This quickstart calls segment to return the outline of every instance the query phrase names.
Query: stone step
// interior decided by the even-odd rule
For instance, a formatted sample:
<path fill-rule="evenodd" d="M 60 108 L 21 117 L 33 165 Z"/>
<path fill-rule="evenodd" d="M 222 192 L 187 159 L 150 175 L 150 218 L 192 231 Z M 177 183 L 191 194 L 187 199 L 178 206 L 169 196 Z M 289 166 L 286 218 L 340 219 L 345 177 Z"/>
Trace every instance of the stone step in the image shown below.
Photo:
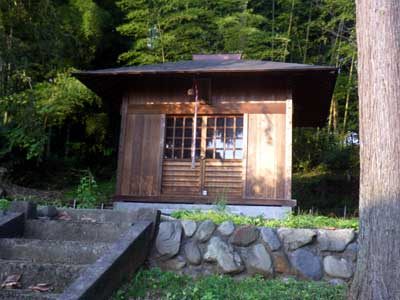
<path fill-rule="evenodd" d="M 104 242 L 108 243 L 116 241 L 131 225 L 130 223 L 98 223 L 71 221 L 60 221 L 38 220 L 28 220 L 25 224 L 24 237 L 30 239 L 53 240 L 78 241 L 83 241 Z"/>
<path fill-rule="evenodd" d="M 80 272 L 86 269 L 88 265 L 71 265 L 61 264 L 39 263 L 26 261 L 8 260 L 0 260 L 0 283 L 4 282 L 7 277 L 11 275 L 22 274 L 20 281 L 23 289 L 27 289 L 32 286 L 42 283 L 46 283 L 50 284 L 51 292 L 61 293 L 61 292 L 80 275 Z"/>
<path fill-rule="evenodd" d="M 31 290 L 17 289 L 10 289 L 4 290 L 0 290 L 0 300 L 57 300 L 60 294 L 46 293 L 40 293 L 32 292 Z"/>
<path fill-rule="evenodd" d="M 0 239 L 0 259 L 11 260 L 23 260 L 42 263 L 47 263 L 82 264 L 89 264 L 95 262 L 106 250 L 110 248 L 112 244 L 106 243 L 100 243 L 77 241 L 36 240 L 35 239 Z"/>
<path fill-rule="evenodd" d="M 89 218 L 94 220 L 99 223 L 127 223 L 131 224 L 140 221 L 151 221 L 156 223 L 160 213 L 156 208 L 152 209 L 146 208 L 139 208 L 132 210 L 123 208 L 119 210 L 114 210 L 106 209 L 102 210 L 96 209 L 59 209 L 59 214 L 66 214 L 70 217 L 72 221 L 81 221 Z"/>

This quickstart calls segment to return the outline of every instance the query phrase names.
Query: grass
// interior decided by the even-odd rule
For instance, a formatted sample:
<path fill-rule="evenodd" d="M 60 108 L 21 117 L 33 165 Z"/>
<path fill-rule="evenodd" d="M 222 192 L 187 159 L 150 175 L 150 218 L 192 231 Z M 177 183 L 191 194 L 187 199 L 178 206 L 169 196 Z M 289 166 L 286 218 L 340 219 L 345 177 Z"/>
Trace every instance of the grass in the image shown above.
<path fill-rule="evenodd" d="M 198 210 L 180 210 L 172 213 L 172 216 L 178 219 L 190 219 L 196 221 L 203 221 L 209 219 L 218 224 L 228 220 L 238 225 L 244 225 L 251 224 L 256 226 L 275 227 L 302 228 L 327 228 L 331 229 L 335 228 L 350 228 L 358 230 L 358 219 L 356 218 L 347 219 L 334 217 L 318 216 L 309 214 L 291 215 L 282 220 L 276 220 L 264 219 L 262 216 L 258 217 L 250 217 L 232 214 L 226 211 L 213 211 L 211 210 L 203 212 Z"/>
<path fill-rule="evenodd" d="M 247 278 L 242 280 L 236 280 L 229 276 L 217 275 L 201 277 L 194 280 L 190 277 L 169 272 L 163 272 L 156 268 L 154 269 L 139 271 L 131 281 L 114 294 L 111 300 L 151 300 L 155 299 L 166 300 L 243 300 L 345 300 L 346 286 L 332 286 L 325 282 L 320 282 L 298 281 L 292 280 L 286 281 L 274 279 L 275 280 L 266 280 L 260 277 Z"/>

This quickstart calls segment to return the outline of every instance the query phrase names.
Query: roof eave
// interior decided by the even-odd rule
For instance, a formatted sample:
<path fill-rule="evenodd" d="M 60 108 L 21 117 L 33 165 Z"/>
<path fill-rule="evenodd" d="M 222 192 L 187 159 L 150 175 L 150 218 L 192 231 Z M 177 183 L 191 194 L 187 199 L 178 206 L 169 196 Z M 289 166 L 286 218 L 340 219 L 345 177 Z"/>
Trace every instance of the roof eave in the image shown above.
<path fill-rule="evenodd" d="M 93 77 L 126 76 L 138 76 L 147 75 L 151 76 L 158 75 L 187 75 L 208 74 L 212 74 L 249 73 L 269 74 L 274 73 L 290 73 L 294 74 L 303 73 L 328 72 L 332 72 L 337 73 L 338 69 L 334 67 L 318 67 L 313 68 L 280 69 L 268 70 L 259 70 L 255 69 L 251 70 L 195 70 L 163 71 L 135 71 L 113 72 L 108 72 L 84 71 L 71 73 L 74 77 Z"/>

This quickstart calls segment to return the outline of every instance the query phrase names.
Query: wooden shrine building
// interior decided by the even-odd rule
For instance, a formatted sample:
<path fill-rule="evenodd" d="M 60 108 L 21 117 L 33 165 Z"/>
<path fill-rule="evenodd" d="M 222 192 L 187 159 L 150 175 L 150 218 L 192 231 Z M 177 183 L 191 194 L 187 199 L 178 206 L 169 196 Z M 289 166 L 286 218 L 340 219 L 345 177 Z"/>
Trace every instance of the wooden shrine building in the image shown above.
<path fill-rule="evenodd" d="M 326 120 L 338 70 L 331 67 L 251 60 L 241 60 L 239 55 L 222 55 L 194 55 L 193 60 L 159 64 L 81 72 L 75 73 L 76 77 L 100 96 L 120 105 L 121 125 L 117 181 L 115 200 L 121 201 L 164 203 L 187 203 L 202 204 L 211 203 L 223 198 L 229 204 L 273 206 L 294 206 L 296 202 L 291 195 L 292 145 L 292 126 L 323 126 Z"/>

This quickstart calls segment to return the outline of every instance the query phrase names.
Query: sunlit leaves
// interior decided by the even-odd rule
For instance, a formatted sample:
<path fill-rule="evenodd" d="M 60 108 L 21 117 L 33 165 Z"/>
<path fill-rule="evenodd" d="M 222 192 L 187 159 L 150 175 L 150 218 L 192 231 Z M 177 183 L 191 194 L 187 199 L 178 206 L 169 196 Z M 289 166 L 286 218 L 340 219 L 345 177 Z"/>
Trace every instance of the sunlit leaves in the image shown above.
<path fill-rule="evenodd" d="M 63 125 L 67 119 L 70 121 L 75 119 L 75 122 L 83 122 L 80 119 L 86 107 L 93 105 L 100 106 L 99 98 L 95 95 L 76 79 L 70 76 L 69 73 L 59 73 L 53 80 L 36 84 L 32 89 L 28 89 L 22 92 L 0 98 L 0 111 L 7 112 L 7 121 L 1 125 L 7 128 L 5 134 L 9 151 L 16 147 L 26 151 L 28 159 L 35 157 L 40 157 L 43 153 L 48 137 L 48 131 L 53 127 Z M 89 134 L 99 130 L 92 127 Z"/>

